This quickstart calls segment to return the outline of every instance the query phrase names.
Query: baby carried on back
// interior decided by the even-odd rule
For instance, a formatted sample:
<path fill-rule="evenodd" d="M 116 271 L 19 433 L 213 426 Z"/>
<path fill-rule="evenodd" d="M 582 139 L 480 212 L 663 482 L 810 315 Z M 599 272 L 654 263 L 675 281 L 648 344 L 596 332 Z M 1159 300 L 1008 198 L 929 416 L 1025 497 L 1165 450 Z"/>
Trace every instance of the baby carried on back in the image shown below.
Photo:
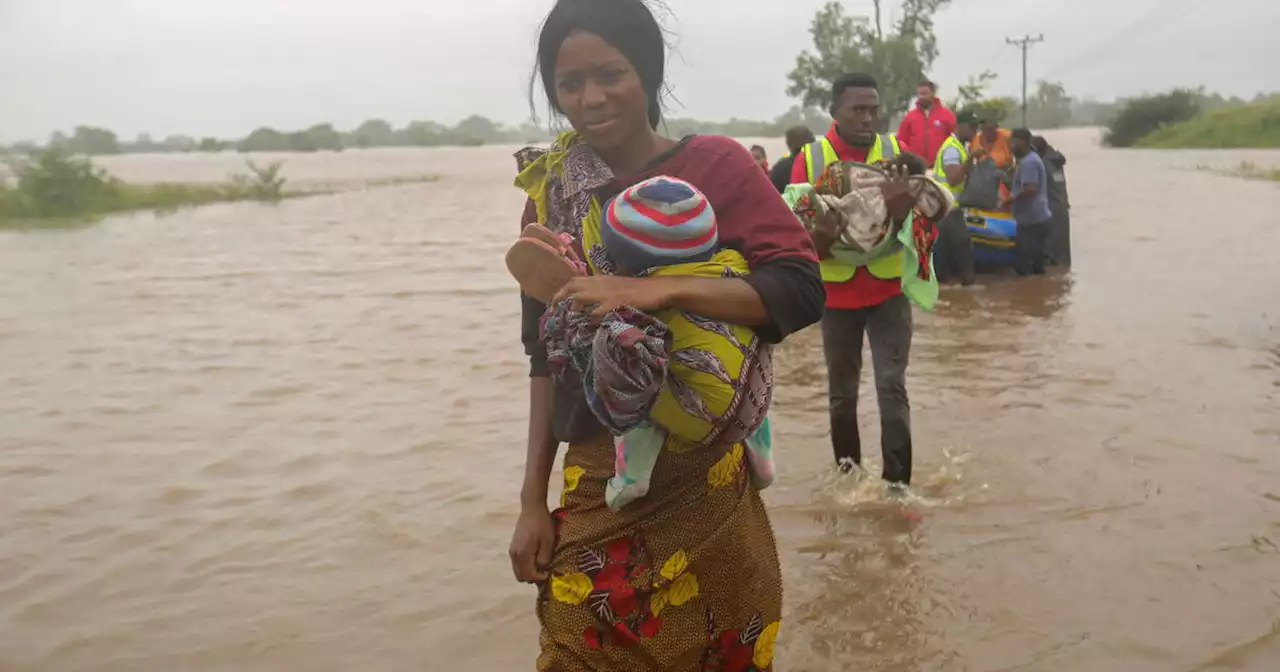
<path fill-rule="evenodd" d="M 767 411 L 771 400 L 772 352 L 750 328 L 719 322 L 676 309 L 658 310 L 649 315 L 626 306 L 595 319 L 566 300 L 549 307 L 542 320 L 542 335 L 554 377 L 578 376 L 593 414 L 615 436 L 616 470 L 606 489 L 607 505 L 616 510 L 646 494 L 654 467 L 662 450 L 681 452 L 711 445 L 735 444 L 735 454 L 745 457 L 753 486 L 762 489 L 772 483 L 774 471 Z M 609 201 L 583 223 L 583 249 L 604 249 L 608 259 L 588 258 L 585 264 L 577 260 L 572 243 L 532 224 L 507 255 L 508 266 L 527 294 L 548 302 L 564 284 L 588 266 L 592 272 L 644 277 L 674 276 L 739 277 L 749 272 L 745 259 L 737 251 L 719 248 L 715 213 L 704 195 L 691 185 L 676 178 L 661 176 L 636 184 Z"/>

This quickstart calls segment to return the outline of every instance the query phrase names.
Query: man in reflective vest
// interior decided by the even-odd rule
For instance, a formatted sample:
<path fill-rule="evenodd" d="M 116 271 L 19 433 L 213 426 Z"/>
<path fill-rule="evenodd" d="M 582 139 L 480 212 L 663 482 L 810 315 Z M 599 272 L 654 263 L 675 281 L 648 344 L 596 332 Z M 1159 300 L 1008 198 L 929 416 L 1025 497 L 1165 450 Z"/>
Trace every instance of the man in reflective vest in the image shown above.
<path fill-rule="evenodd" d="M 935 248 L 935 270 L 941 283 L 958 278 L 966 286 L 975 283 L 975 272 L 971 237 L 966 223 L 963 208 L 956 207 L 939 225 L 939 236 Z M 933 168 L 935 180 L 947 186 L 958 199 L 964 189 L 968 174 L 975 164 L 986 154 L 980 147 L 971 153 L 965 147 L 977 133 L 977 118 L 972 112 L 962 111 L 957 117 L 956 133 L 948 137 L 940 148 Z"/>
<path fill-rule="evenodd" d="M 912 467 L 912 446 L 909 403 L 904 382 L 913 332 L 911 303 L 901 290 L 901 252 L 856 268 L 831 258 L 830 249 L 838 234 L 833 223 L 821 226 L 812 234 L 820 256 L 827 301 L 822 326 L 825 359 L 828 367 L 831 433 L 836 462 L 843 471 L 852 471 L 861 464 L 861 444 L 858 426 L 857 407 L 864 334 L 870 345 L 882 428 L 883 477 L 894 484 L 909 485 Z M 895 158 L 901 150 L 895 137 L 876 133 L 880 104 L 877 81 L 866 73 L 849 73 L 833 82 L 831 112 L 835 123 L 824 137 L 806 147 L 794 163 L 792 183 L 811 183 L 829 162 L 844 160 L 871 163 Z"/>

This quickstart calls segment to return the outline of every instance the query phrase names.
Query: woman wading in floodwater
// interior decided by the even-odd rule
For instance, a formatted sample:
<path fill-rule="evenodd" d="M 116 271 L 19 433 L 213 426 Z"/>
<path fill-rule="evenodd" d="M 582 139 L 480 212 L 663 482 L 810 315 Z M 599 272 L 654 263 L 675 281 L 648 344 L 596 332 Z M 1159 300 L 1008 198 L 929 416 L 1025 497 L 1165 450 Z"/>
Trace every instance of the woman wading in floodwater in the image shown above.
<path fill-rule="evenodd" d="M 760 496 L 749 480 L 741 443 L 661 453 L 647 494 L 615 512 L 606 505 L 605 485 L 615 474 L 615 443 L 588 409 L 581 390 L 553 382 L 538 326 L 547 306 L 524 295 L 522 337 L 532 362 L 528 451 L 520 514 L 509 550 L 515 577 L 539 587 L 536 612 L 542 626 L 537 670 L 563 672 L 653 670 L 770 670 L 780 626 L 781 578 L 774 537 Z M 536 222 L 581 241 L 584 231 L 599 228 L 599 206 L 625 188 L 659 174 L 683 179 L 702 192 L 717 216 L 720 245 L 741 252 L 751 269 L 750 276 L 732 278 L 587 276 L 571 280 L 558 297 L 606 310 L 625 305 L 644 312 L 672 308 L 721 322 L 751 327 L 763 348 L 821 319 L 824 294 L 812 241 L 747 150 L 734 140 L 710 135 L 671 140 L 659 134 L 665 59 L 664 33 L 642 0 L 560 0 L 545 20 L 538 46 L 538 72 L 552 108 L 574 128 L 545 152 L 527 150 L 518 154 L 521 171 L 517 183 L 530 197 L 520 226 Z M 561 506 L 553 513 L 547 508 L 548 482 L 560 443 L 567 443 Z M 576 252 L 598 270 L 612 267 L 602 246 Z"/>

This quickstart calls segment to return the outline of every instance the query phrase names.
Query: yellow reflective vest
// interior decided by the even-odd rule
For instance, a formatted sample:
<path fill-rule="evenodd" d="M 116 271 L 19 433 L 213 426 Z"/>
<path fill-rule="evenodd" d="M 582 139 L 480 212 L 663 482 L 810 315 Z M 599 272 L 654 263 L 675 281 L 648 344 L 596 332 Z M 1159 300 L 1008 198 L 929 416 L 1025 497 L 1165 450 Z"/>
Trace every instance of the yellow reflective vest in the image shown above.
<path fill-rule="evenodd" d="M 825 136 L 804 147 L 801 158 L 805 161 L 808 181 L 812 184 L 828 165 L 840 160 L 830 140 Z M 903 251 L 899 251 L 893 254 L 873 260 L 865 267 L 874 277 L 885 280 L 900 278 L 902 273 Z M 858 268 L 830 257 L 819 260 L 823 282 L 836 283 L 850 281 L 854 276 Z M 895 136 L 888 134 L 879 134 L 864 163 L 873 164 L 883 160 L 893 160 L 900 152 L 900 146 Z"/>
<path fill-rule="evenodd" d="M 969 152 L 954 134 L 945 141 L 939 149 L 933 170 L 934 172 L 934 179 L 939 183 L 947 186 L 954 195 L 959 196 L 963 190 L 965 185 L 964 181 L 957 185 L 950 185 L 947 178 L 943 161 L 943 154 L 947 148 L 954 147 L 959 151 L 962 163 L 968 162 Z"/>

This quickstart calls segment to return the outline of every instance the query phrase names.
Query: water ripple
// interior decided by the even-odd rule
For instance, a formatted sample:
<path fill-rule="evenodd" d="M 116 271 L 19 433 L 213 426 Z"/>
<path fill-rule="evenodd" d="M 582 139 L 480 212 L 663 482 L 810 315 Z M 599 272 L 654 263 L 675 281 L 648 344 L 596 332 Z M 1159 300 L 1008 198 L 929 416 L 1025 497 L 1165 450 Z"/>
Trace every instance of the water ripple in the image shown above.
<path fill-rule="evenodd" d="M 527 364 L 518 341 L 518 303 L 501 261 L 523 201 L 511 184 L 509 147 L 466 150 L 395 150 L 289 157 L 290 178 L 310 184 L 440 172 L 441 183 L 299 200 L 272 207 L 234 203 L 158 217 L 126 216 L 72 232 L 0 234 L 0 493 L 0 670 L 175 670 L 524 669 L 537 649 L 533 590 L 512 581 L 505 550 L 516 515 L 524 454 Z M 1199 202 L 1248 203 L 1264 212 L 1280 197 L 1270 186 L 1169 169 L 1170 154 L 1100 151 L 1087 131 L 1063 131 L 1052 139 L 1070 155 L 1077 266 L 1073 273 L 1028 280 L 992 278 L 971 289 L 946 288 L 935 314 L 918 314 L 910 377 L 917 473 L 912 494 L 896 497 L 873 478 L 839 478 L 830 471 L 825 368 L 817 329 L 798 334 L 778 350 L 778 483 L 767 492 L 786 574 L 787 600 L 780 663 L 793 670 L 1203 670 L 1270 659 L 1276 594 L 1276 466 L 1280 357 L 1272 277 L 1267 255 L 1206 259 L 1197 247 Z M 235 156 L 112 157 L 109 168 L 128 179 L 223 179 Z M 869 365 L 860 410 L 867 472 L 879 470 L 879 431 Z M 1258 249 L 1280 249 L 1280 232 L 1227 217 L 1221 226 L 1245 226 Z M 1169 273 L 1168 260 L 1195 257 L 1205 273 Z"/>

